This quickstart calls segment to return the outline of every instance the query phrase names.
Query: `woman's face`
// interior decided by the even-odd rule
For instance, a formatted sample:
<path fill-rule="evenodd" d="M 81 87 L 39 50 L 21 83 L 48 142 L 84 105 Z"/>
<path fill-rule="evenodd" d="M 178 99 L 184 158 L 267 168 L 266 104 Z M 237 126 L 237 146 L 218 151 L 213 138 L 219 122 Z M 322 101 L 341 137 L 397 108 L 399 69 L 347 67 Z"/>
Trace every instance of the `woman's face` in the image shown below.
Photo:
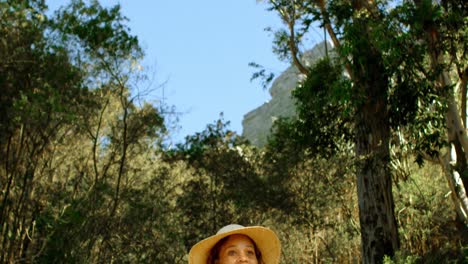
<path fill-rule="evenodd" d="M 238 263 L 259 264 L 256 256 L 255 247 L 251 239 L 244 235 L 239 235 L 231 235 L 222 245 L 220 249 L 218 261 L 217 259 L 216 264 L 231 264 Z"/>

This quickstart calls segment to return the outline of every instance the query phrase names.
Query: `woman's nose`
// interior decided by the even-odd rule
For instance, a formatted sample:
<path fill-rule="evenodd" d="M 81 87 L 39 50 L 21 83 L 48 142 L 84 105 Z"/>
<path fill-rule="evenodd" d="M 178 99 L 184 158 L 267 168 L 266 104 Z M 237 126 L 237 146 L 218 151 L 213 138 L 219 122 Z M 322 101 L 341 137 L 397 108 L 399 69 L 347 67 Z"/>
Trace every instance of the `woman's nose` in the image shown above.
<path fill-rule="evenodd" d="M 245 253 L 241 253 L 239 256 L 239 261 L 243 262 L 247 262 L 248 261 L 248 257 Z"/>

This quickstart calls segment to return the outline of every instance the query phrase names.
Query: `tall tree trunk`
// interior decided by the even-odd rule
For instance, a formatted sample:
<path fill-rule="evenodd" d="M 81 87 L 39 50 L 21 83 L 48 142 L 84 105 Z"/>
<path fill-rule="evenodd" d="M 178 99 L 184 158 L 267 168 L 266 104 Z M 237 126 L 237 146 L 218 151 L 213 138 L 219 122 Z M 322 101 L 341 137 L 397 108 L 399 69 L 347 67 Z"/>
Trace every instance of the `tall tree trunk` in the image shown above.
<path fill-rule="evenodd" d="M 397 225 L 394 215 L 394 203 L 392 193 L 392 185 L 391 176 L 388 165 L 390 160 L 389 145 L 389 125 L 385 117 L 386 113 L 385 102 L 381 99 L 376 99 L 369 98 L 356 117 L 356 142 L 357 170 L 357 185 L 359 209 L 359 214 L 361 229 L 361 242 L 363 263 L 381 263 L 385 255 L 393 256 L 399 245 Z"/>
<path fill-rule="evenodd" d="M 466 196 L 468 183 L 468 170 L 467 166 L 468 154 L 468 138 L 466 129 L 463 125 L 463 121 L 455 99 L 454 91 L 450 90 L 454 86 L 446 67 L 442 67 L 442 70 L 436 81 L 437 87 L 446 95 L 447 105 L 446 120 L 447 136 L 447 140 L 450 145 L 449 152 L 446 157 L 440 158 L 440 164 L 447 177 L 449 186 L 452 191 L 452 197 L 458 218 L 461 222 L 468 223 L 468 200 Z M 425 39 L 428 45 L 428 51 L 432 69 L 433 71 L 437 72 L 439 68 L 449 61 L 445 56 L 446 54 L 441 47 L 441 38 L 438 26 L 434 23 L 426 23 L 424 28 L 425 32 Z M 422 0 L 415 1 L 418 8 L 424 9 Z M 464 73 L 462 73 L 460 82 L 463 83 Z M 453 148 L 455 156 L 450 155 Z"/>
<path fill-rule="evenodd" d="M 467 165 L 468 142 L 465 128 L 463 127 L 461 118 L 458 111 L 453 94 L 449 92 L 448 99 L 448 108 L 446 114 L 447 140 L 450 144 L 448 152 L 444 157 L 440 158 L 440 164 L 447 178 L 453 203 L 457 214 L 458 220 L 468 225 L 468 200 L 466 187 L 468 186 Z M 448 78 L 444 78 L 443 85 L 450 85 Z"/>
<path fill-rule="evenodd" d="M 446 153 L 445 155 L 439 157 L 439 161 L 442 168 L 447 179 L 448 184 L 451 191 L 450 195 L 456 211 L 458 219 L 462 222 L 467 223 L 468 206 L 468 198 L 466 194 L 465 188 L 463 188 L 463 184 L 460 177 L 459 173 L 455 170 L 453 168 L 451 160 L 452 160 L 450 153 Z"/>
<path fill-rule="evenodd" d="M 390 130 L 387 102 L 388 77 L 386 76 L 379 51 L 373 47 L 368 35 L 369 30 L 365 21 L 358 20 L 354 23 L 360 33 L 361 41 L 355 43 L 352 66 L 354 74 L 354 90 L 359 102 L 355 119 L 355 146 L 357 162 L 357 185 L 361 234 L 362 263 L 382 263 L 385 255 L 392 256 L 399 247 L 399 243 L 397 223 L 394 214 L 394 205 L 391 176 L 389 168 L 390 158 L 389 142 Z"/>

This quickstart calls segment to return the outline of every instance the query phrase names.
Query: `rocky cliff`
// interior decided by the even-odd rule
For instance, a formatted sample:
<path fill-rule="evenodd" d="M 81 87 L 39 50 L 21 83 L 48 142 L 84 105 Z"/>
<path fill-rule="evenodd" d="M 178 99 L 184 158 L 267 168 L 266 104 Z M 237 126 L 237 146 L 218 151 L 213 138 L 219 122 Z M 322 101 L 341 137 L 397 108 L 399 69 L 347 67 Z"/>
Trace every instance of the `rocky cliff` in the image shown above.
<path fill-rule="evenodd" d="M 242 135 L 250 141 L 254 145 L 261 147 L 265 145 L 273 123 L 279 117 L 290 117 L 295 115 L 295 107 L 291 92 L 296 86 L 302 76 L 299 73 L 295 66 L 290 66 L 274 80 L 269 90 L 271 97 L 270 101 L 267 102 L 255 109 L 245 114 L 242 122 L 243 130 Z M 311 65 L 326 54 L 325 43 L 324 41 L 303 54 L 302 60 L 306 66 Z M 328 43 L 327 48 L 331 49 L 330 43 Z"/>

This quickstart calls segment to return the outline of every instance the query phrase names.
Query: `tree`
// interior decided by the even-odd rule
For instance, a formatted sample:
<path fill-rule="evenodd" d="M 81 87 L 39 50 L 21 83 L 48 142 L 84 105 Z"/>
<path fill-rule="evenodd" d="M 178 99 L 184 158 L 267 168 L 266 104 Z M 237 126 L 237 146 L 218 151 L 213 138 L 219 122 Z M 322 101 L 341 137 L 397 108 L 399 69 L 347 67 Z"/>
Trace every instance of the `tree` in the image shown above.
<path fill-rule="evenodd" d="M 420 164 L 425 159 L 440 163 L 446 173 L 459 220 L 466 222 L 466 191 L 463 184 L 466 173 L 466 131 L 463 126 L 466 118 L 466 88 L 467 84 L 466 47 L 466 9 L 461 1 L 407 1 L 392 7 L 385 1 L 278 1 L 270 0 L 270 9 L 278 12 L 289 29 L 278 36 L 276 43 L 281 45 L 280 51 L 287 51 L 300 72 L 310 77 L 311 72 L 301 64 L 299 45 L 301 39 L 307 32 L 313 21 L 319 22 L 326 30 L 334 44 L 339 60 L 339 64 L 343 65 L 352 84 L 347 102 L 351 104 L 354 115 L 352 126 L 358 169 L 358 191 L 362 238 L 362 255 L 365 263 L 380 262 L 384 254 L 392 254 L 398 247 L 396 227 L 394 223 L 390 175 L 388 169 L 389 156 L 388 148 L 394 131 L 402 131 L 404 136 L 397 139 L 398 144 L 403 144 L 413 149 Z M 337 94 L 330 90 L 329 98 L 332 103 Z M 455 99 L 454 92 L 460 92 L 460 101 Z M 388 229 L 382 226 L 386 220 Z M 450 153 L 457 153 L 453 158 Z M 444 137 L 443 128 L 447 131 Z"/>
<path fill-rule="evenodd" d="M 417 68 L 414 78 L 421 76 L 429 80 L 432 88 L 438 96 L 436 100 L 443 105 L 442 120 L 446 134 L 442 139 L 446 146 L 437 146 L 428 150 L 435 154 L 431 156 L 425 155 L 428 160 L 435 161 L 440 164 L 447 178 L 458 219 L 466 225 L 468 221 L 468 199 L 467 195 L 468 181 L 468 137 L 466 127 L 466 99 L 468 75 L 467 42 L 467 22 L 466 18 L 468 14 L 465 5 L 462 1 L 449 1 L 435 2 L 418 0 L 402 6 L 399 10 L 404 14 L 400 18 L 401 23 L 407 23 L 411 26 L 409 32 L 414 37 L 410 39 L 421 45 L 407 45 L 407 52 L 420 60 L 416 62 Z M 421 57 L 416 48 L 423 48 Z M 443 130 L 439 131 L 443 136 Z M 435 141 L 428 138 L 431 142 Z"/>
<path fill-rule="evenodd" d="M 48 20 L 44 14 L 46 8 L 43 1 L 2 1 L 0 5 L 2 19 L 0 25 L 1 38 L 0 85 L 2 92 L 0 112 L 1 119 L 0 128 L 0 151 L 1 155 L 0 184 L 2 191 L 0 202 L 0 225 L 1 229 L 0 246 L 1 250 L 0 262 L 10 262 L 31 257 L 27 254 L 35 245 L 28 237 L 34 228 L 35 223 L 43 208 L 41 192 L 36 189 L 42 171 L 48 167 L 47 159 L 52 140 L 59 140 L 63 136 L 64 128 L 70 125 L 81 104 L 87 100 L 87 90 L 81 88 L 80 70 L 69 62 L 67 52 L 61 47 L 53 45 L 45 38 Z"/>
<path fill-rule="evenodd" d="M 101 261 L 114 254 L 120 242 L 112 233 L 112 228 L 126 225 L 120 210 L 126 212 L 124 198 L 133 191 L 127 183 L 140 175 L 129 161 L 141 156 L 139 151 L 149 151 L 144 145 L 156 146 L 164 129 L 162 117 L 156 108 L 149 104 L 138 105 L 138 95 L 130 91 L 139 78 L 134 69 L 142 55 L 137 39 L 129 33 L 119 7 L 103 8 L 96 0 L 88 4 L 78 0 L 72 1 L 67 8 L 61 9 L 51 17 L 47 16 L 44 1 L 27 1 L 9 1 L 0 3 L 2 19 L 0 25 L 1 38 L 0 84 L 3 94 L 1 98 L 0 148 L 1 154 L 0 184 L 2 191 L 0 202 L 0 262 L 33 262 L 38 259 L 49 262 L 78 261 Z"/>
<path fill-rule="evenodd" d="M 398 232 L 394 212 L 391 176 L 388 164 L 390 160 L 389 144 L 390 140 L 390 124 L 388 108 L 388 90 L 390 79 L 386 72 L 382 54 L 372 37 L 381 17 L 375 4 L 365 1 L 354 1 L 350 3 L 337 1 L 330 3 L 331 7 L 326 6 L 323 1 L 314 2 L 308 1 L 269 1 L 272 10 L 277 11 L 289 29 L 285 34 L 285 46 L 289 46 L 289 52 L 293 62 L 302 74 L 310 76 L 310 70 L 305 67 L 299 59 L 299 42 L 310 26 L 312 21 L 322 18 L 323 24 L 330 32 L 337 48 L 340 58 L 346 58 L 340 62 L 345 66 L 352 82 L 349 94 L 353 113 L 352 126 L 354 149 L 356 160 L 357 185 L 360 217 L 362 244 L 362 258 L 364 263 L 370 263 L 381 262 L 385 255 L 393 255 L 399 246 Z M 330 27 L 330 16 L 336 16 L 335 29 Z M 339 30 L 342 39 L 338 39 L 335 30 Z M 295 26 L 300 23 L 304 26 L 297 30 Z"/>
<path fill-rule="evenodd" d="M 213 124 L 209 124 L 204 131 L 186 137 L 185 143 L 178 145 L 176 150 L 168 153 L 168 159 L 173 161 L 184 160 L 194 173 L 184 184 L 184 193 L 178 198 L 177 203 L 186 216 L 183 220 L 185 237 L 184 241 L 188 249 L 201 239 L 216 232 L 220 227 L 230 223 L 255 223 L 259 213 L 255 213 L 265 198 L 264 192 L 265 188 L 264 183 L 257 173 L 251 161 L 244 155 L 243 150 L 245 146 L 244 140 L 234 132 L 227 129 L 228 123 L 224 123 L 221 118 Z"/>

